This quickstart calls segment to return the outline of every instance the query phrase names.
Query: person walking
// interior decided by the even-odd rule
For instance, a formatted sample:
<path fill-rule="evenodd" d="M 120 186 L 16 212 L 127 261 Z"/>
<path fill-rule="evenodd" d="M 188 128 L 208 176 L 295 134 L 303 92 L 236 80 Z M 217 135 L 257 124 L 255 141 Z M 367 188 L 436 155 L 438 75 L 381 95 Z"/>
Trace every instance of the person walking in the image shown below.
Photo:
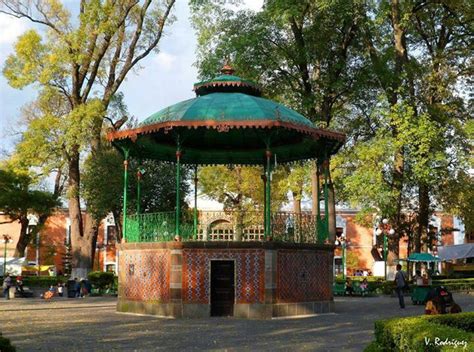
<path fill-rule="evenodd" d="M 407 285 L 407 277 L 406 273 L 402 270 L 401 271 L 402 267 L 399 263 L 396 267 L 397 272 L 395 276 L 396 291 L 399 299 L 399 302 L 400 308 L 404 309 L 405 307 L 403 292 L 405 288 Z"/>
<path fill-rule="evenodd" d="M 74 284 L 75 296 L 76 298 L 80 298 L 81 296 L 81 284 L 78 280 L 77 278 L 74 278 L 75 283 Z"/>
<path fill-rule="evenodd" d="M 59 297 L 63 297 L 63 293 L 64 287 L 63 283 L 59 282 L 57 284 L 57 290 Z"/>
<path fill-rule="evenodd" d="M 3 281 L 3 285 L 2 285 L 4 297 L 9 300 L 10 298 L 10 296 L 9 291 L 12 284 L 12 280 L 9 273 L 7 273 Z"/>

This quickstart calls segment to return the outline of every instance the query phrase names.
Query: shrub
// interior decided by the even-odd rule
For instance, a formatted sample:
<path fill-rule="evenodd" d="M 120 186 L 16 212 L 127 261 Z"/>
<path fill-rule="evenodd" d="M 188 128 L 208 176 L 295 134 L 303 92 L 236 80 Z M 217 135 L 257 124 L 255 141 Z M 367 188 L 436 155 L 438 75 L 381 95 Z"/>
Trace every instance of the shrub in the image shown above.
<path fill-rule="evenodd" d="M 38 276 L 40 277 L 32 276 L 27 276 L 23 277 L 23 282 L 25 286 L 30 287 L 49 287 L 52 285 L 56 286 L 58 282 L 65 282 L 69 279 L 66 277 L 58 276 Z"/>
<path fill-rule="evenodd" d="M 440 315 L 428 316 L 427 315 L 425 319 L 434 323 L 444 325 L 451 326 L 463 330 L 470 332 L 474 332 L 474 312 L 467 312 L 465 313 Z"/>
<path fill-rule="evenodd" d="M 364 350 L 364 352 L 383 352 L 385 351 L 376 341 L 372 341 Z"/>
<path fill-rule="evenodd" d="M 90 272 L 88 275 L 88 278 L 93 287 L 94 287 L 100 290 L 104 290 L 107 288 L 111 288 L 114 283 L 114 274 L 111 272 L 105 272 L 98 271 L 94 272 Z"/>
<path fill-rule="evenodd" d="M 464 313 L 463 314 L 432 316 L 424 316 L 375 321 L 375 343 L 368 346 L 368 351 L 378 351 L 374 348 L 378 347 L 382 350 L 391 351 L 439 351 L 462 350 L 462 345 L 455 348 L 451 345 L 436 344 L 447 339 L 451 343 L 455 342 L 471 344 L 474 342 L 474 334 L 471 329 L 474 322 L 474 313 Z"/>
<path fill-rule="evenodd" d="M 469 290 L 474 290 L 474 279 L 470 278 L 466 279 L 453 279 L 437 280 L 433 280 L 433 285 L 436 286 L 445 286 L 448 290 L 452 291 Z"/>
<path fill-rule="evenodd" d="M 0 351 L 3 352 L 15 352 L 16 350 L 16 349 L 11 343 L 9 339 L 2 336 L 1 332 L 0 334 Z"/>

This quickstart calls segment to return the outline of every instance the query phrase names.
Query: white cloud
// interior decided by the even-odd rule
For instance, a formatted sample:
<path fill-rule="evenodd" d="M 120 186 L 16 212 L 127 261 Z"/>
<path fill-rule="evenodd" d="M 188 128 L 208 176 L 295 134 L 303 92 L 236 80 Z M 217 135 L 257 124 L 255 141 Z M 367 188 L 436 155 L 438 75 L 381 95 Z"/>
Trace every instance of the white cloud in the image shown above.
<path fill-rule="evenodd" d="M 162 69 L 166 71 L 168 71 L 172 70 L 177 60 L 176 56 L 166 52 L 159 52 L 153 59 L 154 62 Z"/>
<path fill-rule="evenodd" d="M 262 8 L 263 4 L 263 0 L 245 0 L 244 2 L 244 6 L 254 11 L 260 11 Z"/>
<path fill-rule="evenodd" d="M 19 35 L 21 35 L 28 27 L 25 21 L 0 13 L 0 45 L 11 44 L 15 42 Z"/>

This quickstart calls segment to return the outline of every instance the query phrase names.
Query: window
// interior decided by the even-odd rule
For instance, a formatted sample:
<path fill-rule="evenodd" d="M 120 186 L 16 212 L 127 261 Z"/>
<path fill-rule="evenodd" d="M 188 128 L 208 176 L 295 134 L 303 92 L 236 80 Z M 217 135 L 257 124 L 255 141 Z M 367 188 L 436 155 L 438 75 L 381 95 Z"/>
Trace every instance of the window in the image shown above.
<path fill-rule="evenodd" d="M 116 226 L 112 225 L 108 225 L 110 226 L 107 226 L 107 244 L 111 245 L 115 244 L 117 240 L 116 231 Z"/>
<path fill-rule="evenodd" d="M 106 272 L 111 272 L 115 273 L 115 264 L 107 264 L 106 267 Z M 131 270 L 134 271 L 134 270 L 135 269 Z M 133 274 L 134 273 L 130 274 L 133 275 Z"/>

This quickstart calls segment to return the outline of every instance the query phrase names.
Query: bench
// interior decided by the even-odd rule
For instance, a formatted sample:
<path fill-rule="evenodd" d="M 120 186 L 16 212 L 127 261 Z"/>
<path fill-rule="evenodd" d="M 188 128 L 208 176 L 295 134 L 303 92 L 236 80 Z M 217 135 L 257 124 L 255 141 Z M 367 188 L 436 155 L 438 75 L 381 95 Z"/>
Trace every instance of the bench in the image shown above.
<path fill-rule="evenodd" d="M 337 296 L 338 295 L 344 296 L 346 291 L 345 288 L 345 284 L 343 283 L 334 283 L 333 286 L 333 295 Z"/>
<path fill-rule="evenodd" d="M 364 296 L 368 295 L 368 289 L 362 289 L 360 281 L 353 281 L 352 283 L 353 293 L 357 295 Z"/>

